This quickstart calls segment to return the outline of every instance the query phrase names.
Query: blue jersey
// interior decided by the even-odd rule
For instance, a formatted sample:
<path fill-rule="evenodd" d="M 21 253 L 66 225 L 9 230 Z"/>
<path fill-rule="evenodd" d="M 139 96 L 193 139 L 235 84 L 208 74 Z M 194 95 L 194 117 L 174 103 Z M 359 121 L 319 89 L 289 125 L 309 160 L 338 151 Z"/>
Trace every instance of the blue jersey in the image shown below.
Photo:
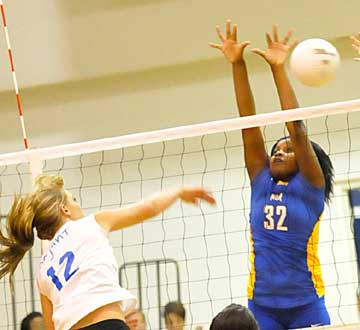
<path fill-rule="evenodd" d="M 250 220 L 251 232 L 251 248 L 250 259 L 251 267 L 248 288 L 248 298 L 258 305 L 281 308 L 288 308 L 307 304 L 324 296 L 324 285 L 322 280 L 320 263 L 318 257 L 318 240 L 320 219 L 324 209 L 324 190 L 313 187 L 299 172 L 288 182 L 274 181 L 271 176 L 268 166 L 252 180 Z"/>

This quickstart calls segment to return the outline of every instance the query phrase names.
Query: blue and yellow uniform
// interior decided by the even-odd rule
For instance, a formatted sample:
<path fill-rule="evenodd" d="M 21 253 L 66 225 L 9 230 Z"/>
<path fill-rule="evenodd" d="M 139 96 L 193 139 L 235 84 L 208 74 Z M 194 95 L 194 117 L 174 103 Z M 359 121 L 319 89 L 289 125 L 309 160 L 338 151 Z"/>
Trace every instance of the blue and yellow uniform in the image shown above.
<path fill-rule="evenodd" d="M 313 187 L 299 172 L 288 182 L 274 181 L 271 176 L 268 166 L 252 180 L 250 223 L 251 227 L 251 250 L 250 257 L 251 267 L 248 288 L 249 306 L 256 315 L 256 308 L 273 308 L 280 311 L 320 303 L 319 308 L 325 308 L 326 315 L 320 320 L 309 320 L 309 325 L 319 323 L 326 324 L 330 322 L 324 303 L 324 286 L 318 254 L 318 241 L 320 220 L 324 209 L 325 190 Z M 284 321 L 282 326 L 286 329 L 290 322 Z M 262 330 L 272 329 L 269 327 Z"/>

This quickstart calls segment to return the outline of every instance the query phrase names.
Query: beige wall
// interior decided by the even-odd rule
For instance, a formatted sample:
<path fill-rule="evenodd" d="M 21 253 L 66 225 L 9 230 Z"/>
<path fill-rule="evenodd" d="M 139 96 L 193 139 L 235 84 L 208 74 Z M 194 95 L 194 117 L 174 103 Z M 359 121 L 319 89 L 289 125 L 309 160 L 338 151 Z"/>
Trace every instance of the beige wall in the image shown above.
<path fill-rule="evenodd" d="M 318 104 L 358 97 L 358 63 L 352 62 L 351 58 L 354 54 L 347 36 L 359 30 L 357 15 L 360 10 L 360 2 L 349 0 L 343 3 L 336 1 L 301 2 L 277 1 L 275 9 L 269 1 L 254 1 L 243 6 L 239 1 L 212 1 L 156 0 L 129 1 L 99 0 L 76 1 L 40 1 L 33 3 L 23 1 L 5 3 L 24 109 L 26 125 L 31 146 L 38 147 L 86 140 L 232 117 L 237 115 L 234 100 L 229 67 L 218 52 L 207 46 L 208 42 L 217 40 L 213 25 L 221 24 L 229 17 L 239 24 L 240 38 L 252 40 L 254 46 L 264 47 L 265 43 L 263 35 L 273 22 L 278 22 L 283 30 L 289 26 L 297 27 L 296 38 L 321 37 L 330 39 L 338 48 L 343 60 L 337 80 L 328 86 L 316 89 L 295 85 L 302 105 Z M 0 133 L 0 153 L 22 149 L 21 134 L 7 61 L 6 50 L 3 45 L 0 60 L 1 79 L 0 84 L 0 120 L 3 124 Z M 259 112 L 269 112 L 278 108 L 275 92 L 268 69 L 262 60 L 248 53 L 249 64 L 255 96 Z"/>

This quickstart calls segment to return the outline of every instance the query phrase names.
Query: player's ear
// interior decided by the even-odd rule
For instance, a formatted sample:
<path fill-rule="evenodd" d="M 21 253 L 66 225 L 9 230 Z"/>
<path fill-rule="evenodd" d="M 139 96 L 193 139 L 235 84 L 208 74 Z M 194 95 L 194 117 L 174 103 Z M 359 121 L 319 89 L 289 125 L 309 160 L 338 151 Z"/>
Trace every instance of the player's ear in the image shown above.
<path fill-rule="evenodd" d="M 65 204 L 64 204 L 60 206 L 60 213 L 64 216 L 69 217 L 71 216 L 71 212 Z"/>

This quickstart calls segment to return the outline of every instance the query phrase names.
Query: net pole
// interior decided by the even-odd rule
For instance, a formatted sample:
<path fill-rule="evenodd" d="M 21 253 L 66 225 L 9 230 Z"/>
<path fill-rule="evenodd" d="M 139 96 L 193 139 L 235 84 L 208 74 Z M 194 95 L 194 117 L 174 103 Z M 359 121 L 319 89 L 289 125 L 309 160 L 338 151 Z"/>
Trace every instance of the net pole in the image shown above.
<path fill-rule="evenodd" d="M 32 177 L 32 181 L 34 184 L 35 179 L 38 175 L 42 173 L 42 164 L 43 166 L 41 159 L 38 155 L 31 155 L 29 158 L 29 162 L 30 172 Z M 33 258 L 32 249 L 30 249 L 29 254 L 29 270 L 30 284 L 31 302 L 32 311 L 35 311 L 35 294 L 34 281 L 35 283 L 34 275 L 33 262 Z M 41 252 L 46 247 L 46 243 L 45 241 L 41 241 Z"/>

